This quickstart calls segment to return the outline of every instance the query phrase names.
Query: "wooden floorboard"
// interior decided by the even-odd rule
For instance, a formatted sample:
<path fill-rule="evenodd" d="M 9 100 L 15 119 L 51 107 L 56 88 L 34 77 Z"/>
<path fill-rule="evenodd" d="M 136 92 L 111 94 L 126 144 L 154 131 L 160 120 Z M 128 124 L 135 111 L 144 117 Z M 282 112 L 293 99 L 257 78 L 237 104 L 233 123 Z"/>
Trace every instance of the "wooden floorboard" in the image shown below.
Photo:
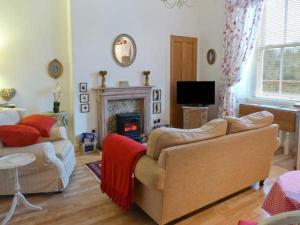
<path fill-rule="evenodd" d="M 29 201 L 34 204 L 42 206 L 44 210 L 37 212 L 31 212 L 21 206 L 17 209 L 16 213 L 9 224 L 14 225 L 112 225 L 155 225 L 156 223 L 139 208 L 135 206 L 128 212 L 124 212 L 111 202 L 105 195 L 100 192 L 99 184 L 91 173 L 84 167 L 85 163 L 95 161 L 100 159 L 100 154 L 94 154 L 90 155 L 77 157 L 77 165 L 68 187 L 63 193 L 45 194 L 40 194 L 27 196 Z M 170 224 L 187 225 L 217 225 L 221 224 L 228 225 L 236 225 L 238 220 L 242 218 L 259 221 L 268 216 L 260 207 L 266 194 L 277 177 L 282 174 L 288 171 L 288 170 L 278 166 L 278 159 L 272 167 L 270 175 L 263 188 L 259 188 L 257 184 L 229 198 L 197 211 L 183 218 Z M 4 216 L 9 209 L 13 197 L 0 197 L 0 221 Z"/>

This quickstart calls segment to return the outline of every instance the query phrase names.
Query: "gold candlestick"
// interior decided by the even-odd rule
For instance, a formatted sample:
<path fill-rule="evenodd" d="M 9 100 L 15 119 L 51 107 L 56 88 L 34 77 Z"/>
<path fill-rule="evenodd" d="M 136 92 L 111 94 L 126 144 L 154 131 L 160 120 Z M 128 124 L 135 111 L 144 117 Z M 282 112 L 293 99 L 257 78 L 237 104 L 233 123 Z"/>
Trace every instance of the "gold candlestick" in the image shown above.
<path fill-rule="evenodd" d="M 149 77 L 149 76 L 151 72 L 149 71 L 143 71 L 143 75 L 145 76 L 145 81 L 144 86 L 150 86 Z"/>
<path fill-rule="evenodd" d="M 105 71 L 100 71 L 99 74 L 102 78 L 101 83 L 101 88 L 106 88 L 106 80 L 105 76 L 107 75 L 107 71 L 103 70 Z"/>

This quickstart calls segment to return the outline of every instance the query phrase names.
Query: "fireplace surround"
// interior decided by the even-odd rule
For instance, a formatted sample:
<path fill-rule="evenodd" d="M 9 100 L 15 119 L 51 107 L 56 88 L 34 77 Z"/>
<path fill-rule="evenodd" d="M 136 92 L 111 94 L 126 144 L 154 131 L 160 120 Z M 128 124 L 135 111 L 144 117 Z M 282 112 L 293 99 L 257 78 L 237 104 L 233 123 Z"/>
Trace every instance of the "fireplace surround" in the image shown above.
<path fill-rule="evenodd" d="M 102 145 L 103 140 L 108 133 L 117 132 L 117 124 L 116 122 L 117 118 L 116 114 L 128 113 L 132 113 L 134 112 L 140 114 L 140 133 L 142 134 L 149 135 L 151 128 L 151 94 L 152 86 L 138 86 L 134 87 L 126 87 L 122 88 L 118 87 L 100 88 L 94 89 L 97 94 L 97 100 L 98 132 L 98 142 Z"/>

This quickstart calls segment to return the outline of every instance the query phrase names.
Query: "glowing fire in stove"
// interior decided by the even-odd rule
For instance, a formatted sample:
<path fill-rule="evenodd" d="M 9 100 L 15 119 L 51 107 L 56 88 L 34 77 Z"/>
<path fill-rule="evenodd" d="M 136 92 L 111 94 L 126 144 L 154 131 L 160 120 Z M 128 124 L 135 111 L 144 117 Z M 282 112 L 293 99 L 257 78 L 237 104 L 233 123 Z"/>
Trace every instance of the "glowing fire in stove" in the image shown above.
<path fill-rule="evenodd" d="M 125 132 L 137 131 L 138 130 L 138 126 L 136 122 L 129 122 L 125 124 L 124 129 Z"/>

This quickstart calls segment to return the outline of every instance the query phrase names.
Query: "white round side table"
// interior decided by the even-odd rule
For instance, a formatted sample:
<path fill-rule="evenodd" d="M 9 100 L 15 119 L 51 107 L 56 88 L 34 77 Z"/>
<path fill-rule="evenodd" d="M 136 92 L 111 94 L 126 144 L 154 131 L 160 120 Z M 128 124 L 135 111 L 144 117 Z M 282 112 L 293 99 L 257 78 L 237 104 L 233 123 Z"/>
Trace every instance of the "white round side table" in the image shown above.
<path fill-rule="evenodd" d="M 20 191 L 20 187 L 18 173 L 18 168 L 21 167 L 25 166 L 33 162 L 36 158 L 33 154 L 29 153 L 19 153 L 15 154 L 9 155 L 0 158 L 0 170 L 15 169 L 15 193 L 10 210 L 9 210 L 1 224 L 2 225 L 6 225 L 8 222 L 12 217 L 14 213 L 18 203 L 18 201 L 20 201 L 28 208 L 32 210 L 42 210 L 42 208 L 38 206 L 33 205 L 28 202 L 24 196 Z"/>

